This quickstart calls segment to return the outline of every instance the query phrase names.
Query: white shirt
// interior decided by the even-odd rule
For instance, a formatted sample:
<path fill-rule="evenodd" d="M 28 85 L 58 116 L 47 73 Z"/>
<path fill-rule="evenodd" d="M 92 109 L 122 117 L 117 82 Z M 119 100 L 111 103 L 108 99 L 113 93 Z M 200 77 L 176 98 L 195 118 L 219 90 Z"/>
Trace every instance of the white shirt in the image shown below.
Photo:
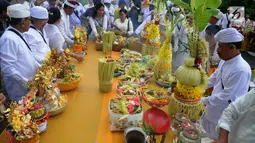
<path fill-rule="evenodd" d="M 69 15 L 66 15 L 65 11 L 62 9 L 60 10 L 61 14 L 61 20 L 59 24 L 57 25 L 60 31 L 64 38 L 66 43 L 68 44 L 72 44 L 75 42 L 70 38 L 73 38 L 74 37 L 71 32 L 70 30 L 70 26 Z"/>
<path fill-rule="evenodd" d="M 228 21 L 231 21 L 233 16 L 233 14 L 224 14 L 220 21 L 221 21 L 221 24 L 220 24 L 224 30 L 226 27 L 227 29 Z"/>
<path fill-rule="evenodd" d="M 82 4 L 80 3 L 79 2 L 79 6 L 77 6 L 75 10 L 71 15 L 69 18 L 70 22 L 70 29 L 71 33 L 74 33 L 74 26 L 76 27 L 81 26 L 81 22 L 80 18 L 81 16 L 86 10 Z M 76 11 L 77 15 L 75 13 Z"/>
<path fill-rule="evenodd" d="M 229 103 L 229 102 L 233 102 L 238 98 L 245 94 L 248 90 L 251 76 L 251 69 L 247 62 L 241 57 L 241 53 L 239 55 L 227 61 L 225 61 L 221 60 L 217 69 L 210 77 L 209 79 L 208 88 L 214 87 L 214 89 L 211 96 L 207 97 L 201 99 L 204 104 L 206 104 L 206 107 L 208 111 L 208 114 L 205 114 L 205 118 L 215 124 L 217 124 L 218 121 L 224 109 L 228 107 Z"/>
<path fill-rule="evenodd" d="M 111 3 L 109 9 L 106 5 L 104 9 L 105 11 L 105 13 L 107 17 L 108 22 L 113 23 L 114 21 L 114 14 L 115 10 L 112 5 Z"/>
<path fill-rule="evenodd" d="M 135 31 L 135 32 L 137 35 L 141 34 L 141 33 L 144 29 L 144 27 L 147 22 L 151 22 L 151 23 L 155 22 L 154 18 L 152 21 L 152 16 L 150 15 L 142 22 L 142 25 L 141 23 Z M 160 24 L 161 26 L 164 25 L 164 19 L 163 15 L 160 15 Z M 155 16 L 154 17 L 155 19 Z"/>
<path fill-rule="evenodd" d="M 92 31 L 92 33 L 91 34 L 96 37 L 100 35 L 99 34 L 96 27 L 96 23 L 98 23 L 94 18 L 90 17 L 89 16 L 89 21 Z M 103 20 L 103 26 L 102 24 L 103 28 L 102 26 L 104 32 L 105 31 L 107 30 L 107 20 L 108 22 L 107 17 L 108 16 L 104 15 Z"/>
<path fill-rule="evenodd" d="M 65 39 L 64 38 L 60 32 L 60 31 L 56 25 L 54 24 L 47 24 L 44 28 L 47 36 L 49 39 L 49 47 L 53 49 L 53 48 L 57 48 L 58 49 L 58 53 L 62 53 L 64 51 L 63 48 L 65 43 Z"/>
<path fill-rule="evenodd" d="M 115 25 L 123 32 L 128 32 L 128 35 L 132 35 L 134 33 L 133 28 L 132 21 L 131 20 L 126 18 L 127 19 L 123 22 L 122 23 L 120 19 L 116 19 L 114 23 L 114 25 Z"/>
<path fill-rule="evenodd" d="M 39 65 L 34 58 L 31 52 L 25 43 L 18 35 L 11 31 L 6 30 L 0 39 L 0 60 L 1 70 L 3 74 L 5 84 L 9 99 L 12 100 L 18 101 L 22 98 L 21 97 L 26 95 L 27 91 L 26 83 L 34 77 L 37 69 Z M 19 33 L 24 37 L 23 34 L 18 31 L 14 28 L 10 26 L 9 25 L 8 29 L 13 29 Z"/>
<path fill-rule="evenodd" d="M 33 28 L 30 27 L 29 31 L 25 32 L 24 35 L 30 48 L 31 48 L 31 51 L 36 61 L 41 64 L 44 62 L 46 56 L 50 51 L 50 47 L 48 45 L 48 38 L 46 38 L 45 31 L 42 33 L 37 29 L 33 29 L 36 28 L 32 25 L 31 26 L 35 28 Z"/>
<path fill-rule="evenodd" d="M 173 37 L 174 43 L 172 53 L 173 58 L 172 59 L 172 70 L 173 72 L 177 70 L 182 64 L 183 66 L 184 61 L 187 56 L 189 56 L 189 51 L 185 50 L 186 48 L 187 50 L 188 42 L 188 33 L 185 22 L 180 23 L 179 29 L 178 26 L 173 33 Z"/>
<path fill-rule="evenodd" d="M 255 113 L 255 89 L 254 89 L 250 91 L 250 92 L 239 98 L 234 102 L 232 103 L 224 110 L 222 115 L 219 121 L 216 129 L 219 134 L 220 127 L 221 128 L 222 128 L 228 131 L 229 131 L 228 140 L 229 143 L 254 143 L 255 141 Z"/>

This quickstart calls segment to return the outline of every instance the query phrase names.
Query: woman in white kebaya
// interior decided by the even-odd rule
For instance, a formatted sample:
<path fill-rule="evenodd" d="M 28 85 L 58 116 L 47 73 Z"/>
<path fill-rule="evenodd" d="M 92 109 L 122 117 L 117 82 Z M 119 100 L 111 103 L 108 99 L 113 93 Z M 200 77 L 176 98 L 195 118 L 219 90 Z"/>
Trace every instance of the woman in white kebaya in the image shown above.
<path fill-rule="evenodd" d="M 57 24 L 59 24 L 61 19 L 61 14 L 59 9 L 57 8 L 50 8 L 49 11 L 49 18 L 48 23 L 45 27 L 45 29 L 47 36 L 49 39 L 49 45 L 51 49 L 56 48 L 58 52 L 58 53 L 62 54 L 64 51 L 63 47 L 65 43 L 65 39 L 64 38 L 60 32 L 59 27 L 58 29 Z M 72 53 L 69 53 L 69 55 L 79 61 L 81 61 L 83 60 L 83 56 Z"/>
<path fill-rule="evenodd" d="M 123 8 L 123 10 L 122 8 L 119 12 L 119 17 L 121 18 L 116 19 L 113 25 L 114 30 L 115 28 L 115 33 L 116 35 L 120 35 L 125 37 L 130 36 L 134 33 L 133 29 L 133 25 L 131 20 L 127 18 L 127 10 Z"/>

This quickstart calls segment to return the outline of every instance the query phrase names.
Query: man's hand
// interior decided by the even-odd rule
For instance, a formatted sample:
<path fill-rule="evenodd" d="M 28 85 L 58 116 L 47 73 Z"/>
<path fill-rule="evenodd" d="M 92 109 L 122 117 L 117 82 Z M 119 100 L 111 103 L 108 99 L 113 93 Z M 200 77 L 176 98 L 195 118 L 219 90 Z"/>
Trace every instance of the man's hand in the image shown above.
<path fill-rule="evenodd" d="M 3 104 L 6 100 L 6 98 L 4 94 L 0 93 L 0 104 Z"/>
<path fill-rule="evenodd" d="M 122 32 L 122 36 L 127 36 L 128 34 L 128 32 Z"/>
<path fill-rule="evenodd" d="M 219 139 L 213 142 L 214 143 L 228 143 L 228 136 L 229 132 L 226 130 L 222 128 L 220 128 L 220 135 Z"/>
<path fill-rule="evenodd" d="M 78 62 L 82 62 L 84 60 L 84 56 L 76 54 L 72 54 L 72 57 L 76 59 Z"/>

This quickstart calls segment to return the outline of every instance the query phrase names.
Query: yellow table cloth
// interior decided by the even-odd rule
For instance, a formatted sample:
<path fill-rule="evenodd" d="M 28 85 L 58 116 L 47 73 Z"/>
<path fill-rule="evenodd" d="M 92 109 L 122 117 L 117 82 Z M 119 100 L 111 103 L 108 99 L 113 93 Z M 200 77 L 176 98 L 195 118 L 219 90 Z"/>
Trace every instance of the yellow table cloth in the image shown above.
<path fill-rule="evenodd" d="M 116 97 L 116 84 L 119 78 L 114 78 L 114 82 L 110 93 L 102 93 L 99 91 L 98 70 L 98 60 L 101 56 L 105 56 L 102 52 L 96 51 L 94 43 L 89 43 L 87 53 L 83 62 L 79 63 L 74 60 L 70 61 L 76 65 L 78 70 L 84 75 L 78 87 L 71 91 L 62 93 L 68 95 L 68 104 L 66 110 L 62 113 L 53 117 L 48 120 L 48 128 L 46 132 L 40 135 L 40 143 L 124 143 L 124 136 L 123 132 L 111 132 L 109 128 L 108 113 L 108 109 L 107 109 L 110 98 Z M 167 134 L 165 142 L 169 143 L 173 141 L 174 135 L 170 129 Z M 0 136 L 0 143 L 9 143 L 5 135 L 5 130 Z M 112 55 L 114 59 L 118 59 L 120 53 L 116 52 L 113 52 Z M 144 111 L 151 108 L 143 102 Z M 159 143 L 161 139 L 161 135 L 157 135 L 157 143 Z M 162 109 L 167 112 L 167 106 Z M 150 86 L 156 86 L 154 82 Z"/>

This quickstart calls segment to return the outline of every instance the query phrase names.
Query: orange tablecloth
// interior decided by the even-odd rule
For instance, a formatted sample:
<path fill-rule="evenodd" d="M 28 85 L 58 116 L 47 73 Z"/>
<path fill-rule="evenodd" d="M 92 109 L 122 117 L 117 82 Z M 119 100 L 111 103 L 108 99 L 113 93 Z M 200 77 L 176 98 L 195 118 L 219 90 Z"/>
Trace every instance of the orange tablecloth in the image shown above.
<path fill-rule="evenodd" d="M 111 98 L 115 97 L 116 93 L 116 84 L 118 80 L 117 78 L 114 79 L 114 83 L 112 87 L 112 92 L 103 94 L 99 92 L 98 74 L 98 58 L 103 56 L 103 53 L 95 50 L 95 46 L 93 43 L 89 43 L 87 54 L 83 62 L 79 63 L 72 59 L 72 61 L 83 75 L 82 80 L 77 88 L 69 92 L 63 92 L 62 94 L 68 95 L 68 104 L 66 109 L 63 113 L 56 116 L 50 118 L 48 122 L 48 128 L 46 132 L 40 135 L 40 143 L 123 143 L 124 141 L 123 132 L 110 132 L 109 128 L 108 115 L 108 103 Z M 0 143 L 8 143 L 4 131 L 0 136 Z M 174 136 L 169 130 L 166 138 L 166 142 L 171 142 Z M 120 54 L 114 51 L 112 55 L 116 60 Z M 144 111 L 151 108 L 143 102 Z M 157 138 L 157 143 L 160 141 L 161 137 L 160 134 Z M 162 109 L 167 112 L 167 107 Z M 156 86 L 154 83 L 149 86 Z"/>

